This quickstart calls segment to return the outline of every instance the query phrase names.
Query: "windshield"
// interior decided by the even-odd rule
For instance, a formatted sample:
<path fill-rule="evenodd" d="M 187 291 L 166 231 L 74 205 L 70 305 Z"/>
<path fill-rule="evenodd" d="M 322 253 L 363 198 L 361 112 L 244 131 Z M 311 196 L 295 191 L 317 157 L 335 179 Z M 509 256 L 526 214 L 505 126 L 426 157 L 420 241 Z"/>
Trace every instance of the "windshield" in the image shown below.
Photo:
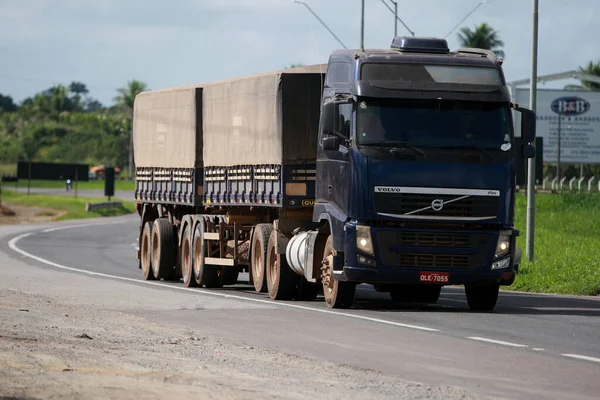
<path fill-rule="evenodd" d="M 423 100 L 361 99 L 358 104 L 356 137 L 358 145 L 376 145 L 404 143 L 419 147 L 453 147 L 474 146 L 480 148 L 508 151 L 511 142 L 510 113 L 507 104 L 463 101 Z"/>

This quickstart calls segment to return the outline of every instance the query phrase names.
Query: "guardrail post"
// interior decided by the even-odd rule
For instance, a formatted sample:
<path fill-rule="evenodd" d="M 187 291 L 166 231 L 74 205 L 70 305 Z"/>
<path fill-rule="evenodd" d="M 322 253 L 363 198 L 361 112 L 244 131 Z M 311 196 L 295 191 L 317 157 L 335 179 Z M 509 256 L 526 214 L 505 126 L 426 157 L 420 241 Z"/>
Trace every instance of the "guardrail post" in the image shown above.
<path fill-rule="evenodd" d="M 574 176 L 569 182 L 569 190 L 572 191 L 573 189 L 573 184 L 576 179 Z"/>
<path fill-rule="evenodd" d="M 566 177 L 563 177 L 560 182 L 560 190 L 563 190 L 563 186 L 564 182 L 566 179 Z"/>
<path fill-rule="evenodd" d="M 557 180 L 558 182 L 558 177 L 557 177 L 553 179 L 552 182 L 552 190 L 555 190 L 556 184 Z"/>
<path fill-rule="evenodd" d="M 595 176 L 593 176 L 589 179 L 588 184 L 588 192 L 591 192 L 592 190 L 592 183 L 595 178 Z"/>
<path fill-rule="evenodd" d="M 578 182 L 578 191 L 581 191 L 581 185 L 585 178 L 583 177 L 581 177 Z"/>
<path fill-rule="evenodd" d="M 544 178 L 543 183 L 543 190 L 546 190 L 546 183 L 549 179 L 549 177 L 545 177 L 547 178 Z"/>

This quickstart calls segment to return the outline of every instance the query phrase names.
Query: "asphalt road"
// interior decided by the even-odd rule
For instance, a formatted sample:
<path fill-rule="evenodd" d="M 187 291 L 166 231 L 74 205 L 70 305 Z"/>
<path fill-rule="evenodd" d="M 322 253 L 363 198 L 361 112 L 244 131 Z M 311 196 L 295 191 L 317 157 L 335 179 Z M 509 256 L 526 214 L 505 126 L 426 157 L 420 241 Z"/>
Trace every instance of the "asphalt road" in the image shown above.
<path fill-rule="evenodd" d="M 128 216 L 110 220 L 110 224 L 87 226 L 108 221 L 82 222 L 45 229 L 37 229 L 30 234 L 4 237 L 0 250 L 40 268 L 62 270 L 71 268 L 73 273 L 92 272 L 100 279 L 115 279 L 177 291 L 195 301 L 206 296 L 221 297 L 232 303 L 262 304 L 266 307 L 232 307 L 226 311 L 199 308 L 192 310 L 146 310 L 150 318 L 242 341 L 249 344 L 346 365 L 375 370 L 423 383 L 454 385 L 480 394 L 515 399 L 551 398 L 556 399 L 597 399 L 600 391 L 600 299 L 503 292 L 493 313 L 473 313 L 468 310 L 463 290 L 456 288 L 445 288 L 438 304 L 430 306 L 394 305 L 388 295 L 375 292 L 370 286 L 362 285 L 358 288 L 356 305 L 350 310 L 328 310 L 321 298 L 315 302 L 273 302 L 265 295 L 256 293 L 240 279 L 239 285 L 217 290 L 185 289 L 182 284 L 142 281 L 135 256 L 138 221 L 135 217 Z"/>

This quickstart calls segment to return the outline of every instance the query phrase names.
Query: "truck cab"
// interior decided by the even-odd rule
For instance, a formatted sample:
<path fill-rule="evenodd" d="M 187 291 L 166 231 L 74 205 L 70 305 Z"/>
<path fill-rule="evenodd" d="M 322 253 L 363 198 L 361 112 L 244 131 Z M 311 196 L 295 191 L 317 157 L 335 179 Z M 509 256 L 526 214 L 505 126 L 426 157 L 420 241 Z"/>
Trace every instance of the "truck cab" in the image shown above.
<path fill-rule="evenodd" d="M 491 51 L 476 49 L 450 51 L 445 39 L 395 37 L 389 49 L 336 51 L 330 55 L 323 91 L 317 153 L 316 192 L 313 221 L 327 227 L 330 235 L 324 254 L 323 285 L 326 302 L 331 307 L 343 307 L 352 303 L 356 284 L 371 283 L 379 291 L 389 292 L 395 301 L 436 302 L 443 285 L 464 285 L 469 306 L 478 310 L 492 310 L 496 304 L 499 287 L 514 282 L 520 258 L 515 242 L 519 232 L 514 225 L 516 157 L 534 157 L 535 116 L 532 111 L 513 105 L 502 69 L 502 60 Z M 512 111 L 520 112 L 524 145 L 517 147 L 514 135 Z"/>

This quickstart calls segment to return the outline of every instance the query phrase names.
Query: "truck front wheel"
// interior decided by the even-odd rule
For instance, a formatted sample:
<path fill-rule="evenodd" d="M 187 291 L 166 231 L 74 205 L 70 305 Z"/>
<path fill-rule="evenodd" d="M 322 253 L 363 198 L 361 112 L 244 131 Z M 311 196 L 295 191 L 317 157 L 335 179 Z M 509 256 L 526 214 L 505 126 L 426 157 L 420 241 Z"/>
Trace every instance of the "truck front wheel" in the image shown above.
<path fill-rule="evenodd" d="M 322 281 L 323 291 L 326 303 L 329 308 L 350 308 L 353 302 L 356 288 L 356 284 L 352 282 L 346 282 L 334 280 L 333 273 L 333 257 L 337 254 L 333 246 L 333 237 L 329 235 L 325 246 L 322 263 Z"/>
<path fill-rule="evenodd" d="M 498 298 L 499 290 L 499 285 L 495 284 L 496 285 L 476 286 L 465 285 L 465 292 L 470 309 L 476 311 L 491 311 L 495 306 Z"/>

